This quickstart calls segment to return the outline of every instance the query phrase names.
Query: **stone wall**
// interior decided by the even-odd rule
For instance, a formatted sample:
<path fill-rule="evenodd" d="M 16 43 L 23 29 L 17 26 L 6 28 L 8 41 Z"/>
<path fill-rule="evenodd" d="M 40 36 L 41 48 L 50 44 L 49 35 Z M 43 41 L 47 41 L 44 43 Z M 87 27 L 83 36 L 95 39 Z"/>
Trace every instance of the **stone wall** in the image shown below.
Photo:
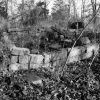
<path fill-rule="evenodd" d="M 61 49 L 60 51 L 52 52 L 47 52 L 49 53 L 44 52 L 43 54 L 30 54 L 30 50 L 26 48 L 24 48 L 16 47 L 14 43 L 10 40 L 7 33 L 5 31 L 3 34 L 3 38 L 5 42 L 4 42 L 6 46 L 10 49 L 11 53 L 11 59 L 9 69 L 15 71 L 21 69 L 36 68 L 43 67 L 47 67 L 51 68 L 50 67 L 54 68 L 56 66 L 60 66 L 61 63 L 63 63 L 63 61 L 66 61 L 67 56 L 68 57 L 67 64 L 68 63 L 72 63 L 80 60 L 89 58 L 94 54 L 96 54 L 99 49 L 99 45 L 95 43 L 88 43 L 87 41 L 87 45 L 76 47 L 75 46 L 72 50 L 71 49 L 72 48 Z M 69 57 L 68 58 L 69 51 L 70 52 L 70 53 Z M 83 41 L 85 41 L 84 39 Z M 71 52 L 70 51 L 71 50 L 72 51 Z"/>
<path fill-rule="evenodd" d="M 11 69 L 9 70 L 13 70 L 13 71 L 21 69 L 35 68 L 44 67 L 50 67 L 48 68 L 53 67 L 59 65 L 59 64 L 67 59 L 64 59 L 68 56 L 68 52 L 69 52 L 71 48 L 63 49 L 61 49 L 61 50 L 57 52 L 53 52 L 45 53 L 45 52 L 42 54 L 30 54 L 30 53 L 29 49 L 25 48 L 22 48 L 14 46 L 11 49 L 11 55 L 12 53 L 11 60 L 11 64 L 9 68 Z M 74 47 L 71 51 L 70 55 L 67 61 L 67 63 L 71 63 L 74 62 L 84 59 L 91 57 L 93 54 L 97 54 L 96 53 L 99 49 L 99 45 L 97 44 L 90 44 L 86 45 L 78 47 Z"/>

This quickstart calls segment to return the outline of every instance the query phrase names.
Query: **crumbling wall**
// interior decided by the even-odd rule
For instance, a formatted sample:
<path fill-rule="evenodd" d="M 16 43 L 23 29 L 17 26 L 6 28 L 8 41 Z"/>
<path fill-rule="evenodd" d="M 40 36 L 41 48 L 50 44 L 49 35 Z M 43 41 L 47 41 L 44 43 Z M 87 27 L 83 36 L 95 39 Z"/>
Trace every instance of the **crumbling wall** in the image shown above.
<path fill-rule="evenodd" d="M 46 67 L 50 67 L 48 68 L 52 67 L 59 66 L 61 62 L 66 61 L 66 57 L 68 56 L 68 52 L 69 52 L 71 48 L 61 49 L 61 50 L 57 52 L 53 52 L 45 53 L 45 52 L 42 54 L 30 54 L 30 53 L 29 49 L 25 48 L 22 48 L 13 46 L 11 50 L 11 65 L 9 66 L 10 70 L 15 70 L 24 69 L 33 68 Z M 74 47 L 71 51 L 69 57 L 67 61 L 67 63 L 70 63 L 75 62 L 80 60 L 89 58 L 90 57 L 94 54 L 96 54 L 99 48 L 99 45 L 97 44 L 90 44 L 86 45 L 77 47 Z"/>
<path fill-rule="evenodd" d="M 11 56 L 9 69 L 15 71 L 21 69 L 37 68 L 42 67 L 49 67 L 49 68 L 51 67 L 60 66 L 60 64 L 66 61 L 67 56 L 68 58 L 68 59 L 67 62 L 67 63 L 71 63 L 79 61 L 85 59 L 89 58 L 94 54 L 96 54 L 99 49 L 99 45 L 95 43 L 87 43 L 86 45 L 74 47 L 72 50 L 71 49 L 72 48 L 61 49 L 60 51 L 54 52 L 47 52 L 49 53 L 44 52 L 43 54 L 31 54 L 29 49 L 28 48 L 24 48 L 16 47 L 14 43 L 10 40 L 7 33 L 5 32 L 4 31 L 3 36 L 4 42 L 7 47 L 8 47 L 11 52 Z M 68 57 L 69 51 L 70 52 L 70 53 L 69 57 Z M 70 51 L 70 50 L 72 51 L 71 52 Z"/>
<path fill-rule="evenodd" d="M 11 64 L 9 68 L 11 69 L 9 70 L 17 70 L 21 69 L 36 68 L 41 67 L 43 65 L 43 61 L 44 57 L 42 55 L 30 54 L 30 50 L 26 48 L 13 47 L 11 50 L 11 56 L 12 54 L 11 59 Z M 15 68 L 16 67 L 18 68 Z"/>

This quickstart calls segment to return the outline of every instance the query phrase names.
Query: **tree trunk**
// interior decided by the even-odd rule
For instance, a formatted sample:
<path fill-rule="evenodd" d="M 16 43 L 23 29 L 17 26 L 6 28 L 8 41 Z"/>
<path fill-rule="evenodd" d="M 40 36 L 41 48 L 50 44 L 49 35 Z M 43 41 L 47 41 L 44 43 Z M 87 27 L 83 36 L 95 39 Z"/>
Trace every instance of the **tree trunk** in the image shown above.
<path fill-rule="evenodd" d="M 23 23 L 24 17 L 24 0 L 22 0 L 22 17 L 21 15 L 22 19 L 22 23 Z"/>
<path fill-rule="evenodd" d="M 4 31 L 6 31 L 7 33 L 8 29 L 8 0 L 5 1 L 6 14 L 6 23 Z"/>
<path fill-rule="evenodd" d="M 96 17 L 97 19 L 96 12 L 96 0 L 91 0 L 92 8 L 93 13 L 92 16 L 95 17 L 93 21 L 93 31 L 95 34 L 96 28 Z"/>
<path fill-rule="evenodd" d="M 74 12 L 75 20 L 77 17 L 76 5 L 74 0 L 72 0 L 73 4 Z"/>
<path fill-rule="evenodd" d="M 81 17 L 84 21 L 84 16 L 85 4 L 85 0 L 82 0 L 82 8 L 81 13 Z"/>

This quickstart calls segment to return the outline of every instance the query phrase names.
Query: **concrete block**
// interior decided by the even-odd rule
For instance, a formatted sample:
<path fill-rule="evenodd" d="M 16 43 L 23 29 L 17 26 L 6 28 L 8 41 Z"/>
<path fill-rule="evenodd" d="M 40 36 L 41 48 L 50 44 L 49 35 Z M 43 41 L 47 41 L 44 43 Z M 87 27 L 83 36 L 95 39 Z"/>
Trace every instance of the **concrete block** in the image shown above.
<path fill-rule="evenodd" d="M 20 64 L 16 63 L 15 64 L 11 64 L 9 67 L 9 70 L 14 72 L 19 70 L 20 68 Z"/>
<path fill-rule="evenodd" d="M 79 55 L 75 55 L 77 56 L 73 56 L 69 57 L 68 61 L 67 62 L 67 63 L 71 63 L 76 62 L 80 60 Z"/>
<path fill-rule="evenodd" d="M 11 49 L 11 54 L 16 55 L 25 55 L 30 54 L 30 50 L 26 48 L 14 47 Z"/>
<path fill-rule="evenodd" d="M 67 63 L 75 62 L 80 60 L 81 51 L 81 47 L 74 47 L 71 51 L 69 57 L 68 58 L 68 62 Z"/>
<path fill-rule="evenodd" d="M 80 55 L 81 51 L 80 47 L 74 47 L 71 51 L 69 56 L 71 57 L 75 56 L 74 57 L 78 55 Z"/>
<path fill-rule="evenodd" d="M 11 64 L 13 64 L 17 63 L 18 59 L 18 56 L 11 56 Z"/>
<path fill-rule="evenodd" d="M 35 54 L 30 54 L 31 59 L 30 63 L 33 64 L 43 64 L 43 59 L 45 58 L 41 55 Z"/>
<path fill-rule="evenodd" d="M 19 58 L 19 63 L 22 64 L 28 64 L 29 62 L 30 57 L 27 55 L 20 55 Z"/>
<path fill-rule="evenodd" d="M 38 61 L 36 61 L 36 56 L 38 55 L 34 54 L 30 54 L 31 61 L 30 62 L 30 63 L 34 64 Z"/>
<path fill-rule="evenodd" d="M 92 57 L 93 53 L 96 54 L 97 54 L 99 49 L 99 45 L 97 44 L 88 44 L 90 45 L 86 45 L 87 51 L 87 52 L 84 56 L 84 58 L 87 58 Z"/>
<path fill-rule="evenodd" d="M 30 68 L 35 69 L 39 68 L 43 66 L 43 64 L 32 64 L 31 62 L 30 67 Z"/>
<path fill-rule="evenodd" d="M 94 51 L 95 55 L 97 53 L 99 49 L 99 45 L 95 43 L 93 44 L 86 45 L 87 49 L 87 52 L 92 51 Z"/>
<path fill-rule="evenodd" d="M 44 62 L 45 64 L 50 63 L 51 55 L 50 53 L 44 53 Z"/>
<path fill-rule="evenodd" d="M 28 71 L 28 64 L 20 64 L 20 69 L 26 70 L 27 69 Z"/>

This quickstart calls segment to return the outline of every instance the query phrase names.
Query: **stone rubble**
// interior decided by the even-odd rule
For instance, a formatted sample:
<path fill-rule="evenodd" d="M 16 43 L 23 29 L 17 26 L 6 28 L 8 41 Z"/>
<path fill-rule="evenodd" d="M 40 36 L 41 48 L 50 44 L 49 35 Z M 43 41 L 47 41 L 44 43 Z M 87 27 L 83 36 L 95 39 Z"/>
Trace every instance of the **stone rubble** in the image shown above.
<path fill-rule="evenodd" d="M 14 64 L 18 62 L 18 56 L 11 56 L 11 64 Z"/>
<path fill-rule="evenodd" d="M 25 48 L 15 47 L 13 47 L 11 51 L 11 54 L 18 56 L 19 55 L 26 55 L 30 54 L 30 53 L 29 49 Z"/>
<path fill-rule="evenodd" d="M 19 58 L 19 63 L 22 64 L 28 64 L 29 62 L 30 56 L 26 55 L 20 55 Z"/>
<path fill-rule="evenodd" d="M 12 57 L 11 58 L 11 64 L 9 68 L 11 69 L 9 70 L 13 70 L 15 71 L 21 69 L 35 68 L 44 67 L 49 67 L 49 68 L 53 66 L 54 67 L 61 64 L 59 63 L 63 61 L 66 60 L 65 58 L 68 56 L 68 51 L 70 51 L 70 47 L 69 49 L 63 49 L 57 52 L 53 52 L 45 53 L 45 52 L 42 54 L 30 54 L 30 52 L 28 48 L 22 48 L 13 46 L 11 50 Z M 91 57 L 93 54 L 93 50 L 95 55 L 98 50 L 99 48 L 100 47 L 96 44 L 89 44 L 87 45 L 78 47 L 74 47 L 70 53 L 70 55 L 68 59 L 68 62 L 67 63 L 75 62 L 81 60 L 81 59 L 85 59 Z"/>

